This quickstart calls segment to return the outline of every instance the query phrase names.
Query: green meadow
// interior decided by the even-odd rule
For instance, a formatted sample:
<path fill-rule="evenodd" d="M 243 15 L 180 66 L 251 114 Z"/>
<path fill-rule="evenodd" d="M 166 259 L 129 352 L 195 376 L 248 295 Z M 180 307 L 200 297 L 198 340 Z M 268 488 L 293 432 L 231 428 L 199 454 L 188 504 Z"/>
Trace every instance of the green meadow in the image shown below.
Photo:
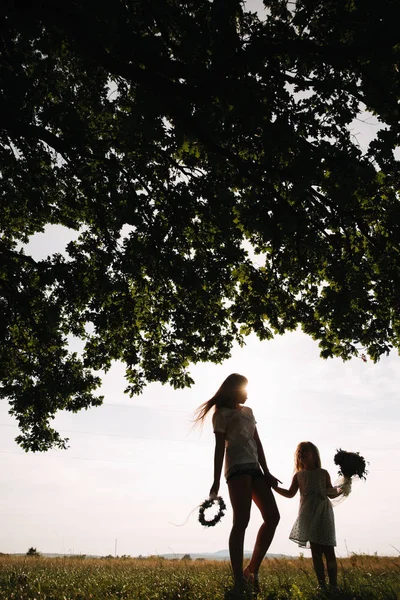
<path fill-rule="evenodd" d="M 229 563 L 220 561 L 188 560 L 168 560 L 155 557 L 143 559 L 123 558 L 92 559 L 80 558 L 45 558 L 2 556 L 0 560 L 0 600 L 185 600 L 223 600 L 231 582 Z M 359 555 L 355 555 L 339 560 L 339 591 L 328 593 L 318 592 L 310 558 L 288 559 L 270 559 L 264 561 L 261 573 L 261 592 L 257 598 L 271 600 L 286 599 L 307 600 L 329 598 L 356 600 L 372 600 L 385 599 L 396 600 L 400 597 L 400 558 Z"/>

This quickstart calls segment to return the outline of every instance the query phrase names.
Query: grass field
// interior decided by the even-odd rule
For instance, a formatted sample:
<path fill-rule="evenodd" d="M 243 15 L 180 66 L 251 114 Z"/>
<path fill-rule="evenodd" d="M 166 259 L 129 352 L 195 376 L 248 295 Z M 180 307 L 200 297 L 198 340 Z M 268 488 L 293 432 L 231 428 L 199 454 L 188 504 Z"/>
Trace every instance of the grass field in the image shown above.
<path fill-rule="evenodd" d="M 109 559 L 37 558 L 2 556 L 0 560 L 0 600 L 176 600 L 222 600 L 231 583 L 229 566 L 227 562 L 191 561 L 173 561 L 162 559 Z M 315 578 L 310 558 L 301 558 L 296 560 L 274 559 L 264 561 L 261 573 L 261 593 L 257 598 L 272 600 L 285 599 L 308 600 L 328 597 L 351 600 L 373 600 L 384 599 L 397 600 L 400 596 L 400 558 L 355 555 L 345 559 L 339 559 L 339 591 L 330 595 L 324 595 L 317 591 Z"/>

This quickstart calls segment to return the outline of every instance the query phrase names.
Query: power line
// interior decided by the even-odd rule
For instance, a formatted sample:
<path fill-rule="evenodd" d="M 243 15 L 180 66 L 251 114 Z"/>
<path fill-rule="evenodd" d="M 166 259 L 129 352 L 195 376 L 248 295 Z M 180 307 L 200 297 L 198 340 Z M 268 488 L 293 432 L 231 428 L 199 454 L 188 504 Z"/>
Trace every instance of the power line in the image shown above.
<path fill-rule="evenodd" d="M 112 403 L 104 402 L 101 406 L 119 406 L 131 409 L 141 409 L 151 411 L 156 411 L 186 414 L 193 414 L 195 410 L 166 409 L 157 407 L 152 407 L 140 405 L 141 406 L 121 403 Z M 318 419 L 307 419 L 295 417 L 285 417 L 277 415 L 270 415 L 270 419 L 300 422 L 305 422 L 325 424 L 325 423 L 338 424 L 343 425 L 343 420 L 329 420 L 329 421 Z M 346 420 L 346 425 L 359 425 L 382 424 L 390 424 L 397 423 L 398 420 L 387 419 L 379 420 L 374 419 L 373 421 L 354 421 Z"/>
<path fill-rule="evenodd" d="M 99 462 L 106 462 L 115 463 L 122 464 L 120 463 L 129 464 L 143 464 L 143 460 L 131 460 L 109 459 L 87 457 L 60 455 L 45 454 L 41 456 L 52 459 L 80 460 Z M 26 456 L 26 452 L 16 452 L 10 451 L 0 450 L 0 454 L 14 455 L 19 456 Z M 184 467 L 186 468 L 190 465 L 182 463 L 174 463 L 173 467 Z M 148 472 L 147 470 L 144 472 Z"/>
<path fill-rule="evenodd" d="M 98 432 L 67 430 L 60 429 L 59 432 L 65 434 L 77 434 L 98 436 L 123 438 L 132 439 L 139 439 L 153 441 L 169 442 L 182 443 L 189 443 L 208 444 L 211 442 L 204 440 L 182 439 L 165 438 L 161 438 L 145 436 L 118 434 Z M 0 427 L 6 427 L 17 428 L 17 426 L 13 424 L 6 424 L 0 423 Z"/>
<path fill-rule="evenodd" d="M 126 439 L 138 439 L 145 440 L 162 442 L 185 443 L 208 444 L 212 443 L 212 440 L 203 440 L 183 439 L 163 438 L 147 436 L 120 434 L 101 432 L 80 431 L 72 430 L 67 430 L 59 429 L 60 433 L 66 434 L 85 435 L 93 436 L 112 437 Z M 369 450 L 376 451 L 399 451 L 400 447 L 391 447 L 387 448 L 382 447 L 378 448 L 369 448 Z M 17 429 L 17 425 L 0 423 L 0 427 L 8 427 Z"/>
<path fill-rule="evenodd" d="M 103 402 L 101 406 L 107 406 L 114 407 L 112 406 L 125 407 L 131 409 L 155 410 L 157 411 L 166 412 L 176 413 L 189 414 L 194 411 L 189 410 L 171 409 L 166 409 L 162 408 L 145 406 L 141 405 L 136 405 L 121 403 L 115 403 Z"/>

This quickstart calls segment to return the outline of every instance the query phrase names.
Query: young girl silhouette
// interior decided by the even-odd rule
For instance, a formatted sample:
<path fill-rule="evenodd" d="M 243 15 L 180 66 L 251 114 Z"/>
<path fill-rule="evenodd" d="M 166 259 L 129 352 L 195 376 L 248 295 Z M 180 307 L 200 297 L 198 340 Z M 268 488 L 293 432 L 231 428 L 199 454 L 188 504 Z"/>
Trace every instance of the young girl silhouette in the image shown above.
<path fill-rule="evenodd" d="M 232 595 L 238 597 L 251 586 L 256 593 L 259 589 L 258 574 L 261 563 L 272 541 L 280 517 L 271 486 L 277 485 L 278 480 L 269 472 L 252 410 L 244 405 L 247 399 L 247 378 L 235 373 L 227 377 L 214 396 L 197 409 L 196 422 L 202 422 L 209 411 L 214 407 L 213 426 L 215 435 L 214 478 L 209 495 L 218 495 L 222 466 L 225 455 L 225 472 L 233 513 L 233 524 L 229 539 L 229 551 L 234 580 Z M 249 522 L 252 499 L 259 509 L 264 521 L 260 528 L 250 562 L 243 572 L 244 535 Z"/>
<path fill-rule="evenodd" d="M 308 441 L 299 443 L 295 452 L 295 473 L 289 490 L 276 486 L 274 487 L 275 491 L 288 498 L 292 498 L 300 489 L 300 504 L 298 516 L 288 537 L 302 547 L 310 547 L 314 568 L 320 587 L 325 588 L 325 573 L 323 560 L 325 556 L 329 581 L 332 587 L 337 587 L 337 565 L 334 547 L 336 543 L 334 518 L 333 509 L 328 496 L 333 498 L 341 494 L 340 490 L 333 488 L 330 477 L 327 471 L 321 468 L 321 462 L 318 448 L 312 443 Z"/>

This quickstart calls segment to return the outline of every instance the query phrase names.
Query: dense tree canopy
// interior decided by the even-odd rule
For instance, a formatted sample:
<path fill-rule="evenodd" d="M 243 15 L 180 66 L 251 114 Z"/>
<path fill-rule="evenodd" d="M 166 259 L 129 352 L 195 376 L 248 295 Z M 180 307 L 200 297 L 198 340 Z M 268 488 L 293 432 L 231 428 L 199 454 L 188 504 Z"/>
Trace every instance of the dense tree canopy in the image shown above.
<path fill-rule="evenodd" d="M 129 394 L 140 393 L 147 381 L 169 382 L 176 387 L 190 386 L 189 365 L 198 361 L 219 362 L 228 357 L 233 343 L 253 331 L 263 340 L 299 326 L 320 343 L 322 357 L 339 356 L 346 360 L 362 350 L 375 361 L 393 347 L 400 348 L 399 165 L 394 152 L 400 141 L 400 3 L 396 0 L 332 0 L 266 1 L 263 17 L 246 12 L 240 0 L 111 0 L 104 2 L 73 0 L 67 2 L 4 0 L 1 10 L 0 115 L 0 231 L 0 366 L 1 396 L 9 401 L 22 433 L 16 440 L 28 451 L 66 445 L 50 423 L 57 410 L 77 411 L 99 403 L 97 371 L 106 371 L 115 359 L 125 362 Z M 45 260 L 35 260 L 20 247 L 49 224 L 65 226 L 81 234 L 62 254 L 52 254 Z M 369 147 L 361 150 L 350 126 L 363 109 L 373 113 L 381 125 Z M 82 354 L 72 353 L 68 345 L 72 335 L 85 343 Z"/>

